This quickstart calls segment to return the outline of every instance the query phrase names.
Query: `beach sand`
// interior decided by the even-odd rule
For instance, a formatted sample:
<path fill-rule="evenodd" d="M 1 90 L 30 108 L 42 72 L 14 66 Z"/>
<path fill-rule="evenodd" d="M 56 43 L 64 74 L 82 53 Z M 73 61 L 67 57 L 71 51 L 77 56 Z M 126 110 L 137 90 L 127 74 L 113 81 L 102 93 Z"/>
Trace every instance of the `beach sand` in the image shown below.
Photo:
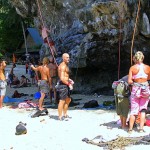
<path fill-rule="evenodd" d="M 71 118 L 61 121 L 57 120 L 58 112 L 57 114 L 57 109 L 54 104 L 49 106 L 54 106 L 54 108 L 48 108 L 49 114 L 35 118 L 31 118 L 31 116 L 35 111 L 35 109 L 31 109 L 27 110 L 26 109 L 10 108 L 12 105 L 18 106 L 14 103 L 8 104 L 4 104 L 4 107 L 0 111 L 0 150 L 11 150 L 9 149 L 18 150 L 99 150 L 104 148 L 95 145 L 89 144 L 82 141 L 83 138 L 87 138 L 90 140 L 99 135 L 100 135 L 107 141 L 117 138 L 118 136 L 129 137 L 137 137 L 147 135 L 150 133 L 150 127 L 145 126 L 144 129 L 147 132 L 143 133 L 139 133 L 135 130 L 130 136 L 126 130 L 119 129 L 117 122 L 119 118 L 114 110 L 104 109 L 83 109 L 82 107 L 84 103 L 90 100 L 97 100 L 100 105 L 104 101 L 113 100 L 113 96 L 106 96 L 102 95 L 100 96 L 90 95 L 86 95 L 74 94 L 72 96 L 75 102 L 79 102 L 79 105 L 75 106 L 69 108 L 68 114 Z M 19 93 L 29 94 L 30 95 L 23 98 L 25 99 L 31 99 L 35 100 L 33 96 L 29 96 L 37 92 L 37 88 L 34 84 L 30 87 L 21 88 L 17 89 Z M 20 121 L 27 124 L 26 126 L 27 130 L 27 134 L 21 135 L 15 135 L 16 127 Z M 25 66 L 17 66 L 13 72 L 19 77 L 23 74 L 28 77 L 30 76 L 25 74 Z M 131 145 L 125 148 L 127 150 L 138 150 L 142 148 L 146 150 L 149 148 L 149 145 Z M 7 91 L 6 96 L 12 97 L 11 96 L 16 89 L 7 87 Z M 10 70 L 10 66 L 7 65 L 6 72 Z M 49 101 L 48 97 L 45 101 Z M 96 141 L 97 143 L 99 139 Z"/>

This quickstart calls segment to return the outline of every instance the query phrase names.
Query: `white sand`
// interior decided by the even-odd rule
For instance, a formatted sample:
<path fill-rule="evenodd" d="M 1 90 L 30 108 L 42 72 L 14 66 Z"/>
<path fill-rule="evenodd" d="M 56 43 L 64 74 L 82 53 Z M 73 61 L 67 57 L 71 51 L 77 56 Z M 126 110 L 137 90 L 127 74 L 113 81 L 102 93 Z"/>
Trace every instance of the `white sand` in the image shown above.
<path fill-rule="evenodd" d="M 115 111 L 98 109 L 96 110 L 84 110 L 79 108 L 73 107 L 69 107 L 68 113 L 72 118 L 67 121 L 59 121 L 55 119 L 49 117 L 52 116 L 57 117 L 57 109 L 48 109 L 50 114 L 46 116 L 42 116 L 35 118 L 30 117 L 34 110 L 30 111 L 23 109 L 14 109 L 4 106 L 0 111 L 0 150 L 11 150 L 9 149 L 18 150 L 97 150 L 104 149 L 97 146 L 89 144 L 82 142 L 83 137 L 84 138 L 92 139 L 98 135 L 102 135 L 105 140 L 111 140 L 119 136 L 131 136 L 131 137 L 135 136 L 140 137 L 138 136 L 148 135 L 150 132 L 150 127 L 144 126 L 146 133 L 142 133 L 134 132 L 130 135 L 126 131 L 117 128 L 120 126 L 115 123 L 120 118 L 116 115 Z M 79 107 L 82 107 L 85 101 L 88 101 L 92 99 L 98 100 L 99 104 L 104 100 L 109 100 L 113 97 L 104 96 L 96 97 L 92 96 L 78 95 L 73 95 L 74 98 L 83 98 L 81 99 Z M 15 131 L 16 126 L 20 121 L 27 123 L 27 134 L 23 135 L 15 135 Z M 34 94 L 38 89 L 34 86 L 26 88 L 21 88 L 17 91 L 29 94 Z M 133 145 L 135 146 L 126 147 L 126 150 L 138 150 L 142 148 L 146 150 L 150 147 L 147 145 Z M 15 74 L 19 74 L 17 75 L 20 76 L 25 73 L 25 69 L 19 66 L 15 70 Z M 15 89 L 7 87 L 7 96 L 11 96 Z M 10 70 L 9 65 L 6 70 Z M 104 125 L 99 126 L 103 123 Z"/>

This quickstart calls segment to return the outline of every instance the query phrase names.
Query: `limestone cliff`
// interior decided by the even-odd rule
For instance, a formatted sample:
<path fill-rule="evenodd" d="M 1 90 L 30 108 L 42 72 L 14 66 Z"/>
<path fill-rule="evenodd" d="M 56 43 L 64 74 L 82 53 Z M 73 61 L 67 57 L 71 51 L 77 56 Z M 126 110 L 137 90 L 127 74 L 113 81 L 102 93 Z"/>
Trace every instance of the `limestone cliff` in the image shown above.
<path fill-rule="evenodd" d="M 75 88 L 75 92 L 88 93 L 104 93 L 104 91 L 108 92 L 111 88 L 112 81 L 117 80 L 119 59 L 118 57 L 119 41 L 121 50 L 120 53 L 120 77 L 121 77 L 127 74 L 130 66 L 131 48 L 131 43 L 133 36 L 133 31 L 137 15 L 138 5 L 139 0 L 11 0 L 12 5 L 15 7 L 17 12 L 23 17 L 33 17 L 35 23 L 35 27 L 39 28 L 42 21 L 39 13 L 38 4 L 40 5 L 41 12 L 44 23 L 51 31 L 51 35 L 55 42 L 56 47 L 58 50 L 58 55 L 57 60 L 59 63 L 62 53 L 67 52 L 71 55 L 71 61 L 70 65 L 72 72 L 72 78 L 76 81 Z M 138 50 L 144 51 L 145 56 L 145 63 L 150 64 L 149 58 L 150 48 L 150 4 L 149 0 L 141 0 L 140 7 L 140 11 L 136 29 L 134 42 L 133 53 Z"/>

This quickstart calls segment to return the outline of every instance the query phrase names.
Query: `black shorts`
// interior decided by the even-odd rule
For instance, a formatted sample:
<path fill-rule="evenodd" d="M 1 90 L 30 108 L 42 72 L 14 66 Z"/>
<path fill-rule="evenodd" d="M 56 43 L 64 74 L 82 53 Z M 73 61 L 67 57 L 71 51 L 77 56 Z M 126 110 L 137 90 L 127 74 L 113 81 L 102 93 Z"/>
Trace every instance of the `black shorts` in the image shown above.
<path fill-rule="evenodd" d="M 56 90 L 58 91 L 58 97 L 60 100 L 64 100 L 69 97 L 70 97 L 70 90 L 68 86 L 60 82 L 60 83 Z"/>

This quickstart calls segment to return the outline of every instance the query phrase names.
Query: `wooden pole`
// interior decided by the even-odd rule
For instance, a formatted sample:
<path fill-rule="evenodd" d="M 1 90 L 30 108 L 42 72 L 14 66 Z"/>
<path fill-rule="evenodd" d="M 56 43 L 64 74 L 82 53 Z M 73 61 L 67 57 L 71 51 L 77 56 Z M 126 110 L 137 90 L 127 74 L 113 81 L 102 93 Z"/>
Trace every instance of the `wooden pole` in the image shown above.
<path fill-rule="evenodd" d="M 26 52 L 25 56 L 26 54 L 26 60 L 28 60 L 29 54 L 28 55 L 27 42 L 25 32 L 24 26 L 22 21 L 21 23 L 22 25 L 23 34 L 25 43 Z"/>

